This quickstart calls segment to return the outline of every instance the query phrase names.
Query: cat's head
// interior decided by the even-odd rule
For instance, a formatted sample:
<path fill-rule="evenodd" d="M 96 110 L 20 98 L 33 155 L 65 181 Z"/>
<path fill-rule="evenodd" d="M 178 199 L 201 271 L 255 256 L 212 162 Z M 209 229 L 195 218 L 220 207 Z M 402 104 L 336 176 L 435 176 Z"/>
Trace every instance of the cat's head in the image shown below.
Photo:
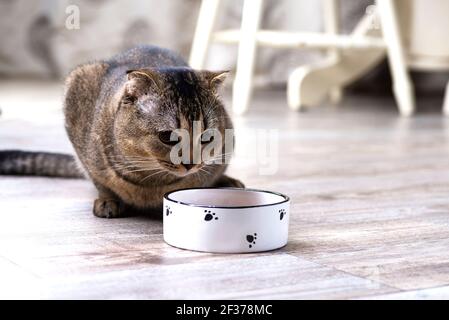
<path fill-rule="evenodd" d="M 113 134 L 115 143 L 116 163 L 116 169 L 133 176 L 144 177 L 170 175 L 178 177 L 213 174 L 217 170 L 223 170 L 216 164 L 207 164 L 214 159 L 225 160 L 219 156 L 224 153 L 225 129 L 231 129 L 231 123 L 222 103 L 218 97 L 217 90 L 225 78 L 227 72 L 198 71 L 187 68 L 175 67 L 171 68 L 130 70 L 126 74 L 126 81 L 121 91 L 117 111 L 115 115 Z M 217 134 L 222 135 L 217 142 Z"/>

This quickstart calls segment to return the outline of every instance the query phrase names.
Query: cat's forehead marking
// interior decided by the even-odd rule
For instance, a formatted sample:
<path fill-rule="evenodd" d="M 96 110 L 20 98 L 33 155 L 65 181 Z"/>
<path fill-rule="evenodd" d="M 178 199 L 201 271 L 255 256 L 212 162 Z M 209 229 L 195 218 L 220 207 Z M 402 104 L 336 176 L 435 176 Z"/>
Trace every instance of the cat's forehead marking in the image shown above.
<path fill-rule="evenodd" d="M 204 126 L 204 119 L 202 114 L 200 112 L 198 119 L 196 119 L 192 121 L 189 117 L 185 115 L 181 115 L 179 121 L 179 125 L 181 129 L 183 129 L 192 130 L 195 125 L 200 125 L 201 130 L 205 129 Z"/>

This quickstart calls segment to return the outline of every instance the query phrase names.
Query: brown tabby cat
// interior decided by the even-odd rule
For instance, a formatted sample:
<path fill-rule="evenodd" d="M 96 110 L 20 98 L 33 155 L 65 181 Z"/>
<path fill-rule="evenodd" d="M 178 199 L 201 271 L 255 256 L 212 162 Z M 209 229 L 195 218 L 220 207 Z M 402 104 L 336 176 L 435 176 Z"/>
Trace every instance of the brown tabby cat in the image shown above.
<path fill-rule="evenodd" d="M 215 186 L 244 187 L 241 182 L 225 175 L 226 164 L 173 164 L 169 156 L 174 143 L 169 139 L 173 130 L 182 128 L 192 132 L 193 121 L 200 121 L 203 130 L 213 128 L 224 135 L 224 130 L 232 128 L 232 124 L 217 94 L 217 88 L 224 79 L 225 72 L 194 71 L 179 56 L 168 50 L 152 46 L 140 46 L 116 56 L 109 60 L 85 64 L 72 71 L 67 78 L 64 109 L 66 130 L 76 152 L 77 160 L 68 155 L 19 151 L 0 151 L 0 174 L 43 175 L 47 176 L 76 177 L 89 176 L 100 193 L 94 203 L 93 212 L 97 217 L 119 217 L 128 206 L 141 209 L 161 208 L 164 193 L 181 188 Z M 204 148 L 207 142 L 191 140 L 193 144 L 197 143 L 199 148 Z"/>

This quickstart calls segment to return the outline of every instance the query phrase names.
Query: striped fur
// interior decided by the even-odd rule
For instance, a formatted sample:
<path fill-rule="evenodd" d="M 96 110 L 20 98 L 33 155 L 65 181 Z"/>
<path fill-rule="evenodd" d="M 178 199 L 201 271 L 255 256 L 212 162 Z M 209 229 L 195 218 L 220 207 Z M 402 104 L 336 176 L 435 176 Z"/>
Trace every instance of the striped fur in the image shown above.
<path fill-rule="evenodd" d="M 14 150 L 5 150 L 0 152 L 0 175 L 12 175 L 43 176 L 69 178 L 85 178 L 77 166 L 74 156 L 66 154 L 43 152 L 37 152 Z"/>

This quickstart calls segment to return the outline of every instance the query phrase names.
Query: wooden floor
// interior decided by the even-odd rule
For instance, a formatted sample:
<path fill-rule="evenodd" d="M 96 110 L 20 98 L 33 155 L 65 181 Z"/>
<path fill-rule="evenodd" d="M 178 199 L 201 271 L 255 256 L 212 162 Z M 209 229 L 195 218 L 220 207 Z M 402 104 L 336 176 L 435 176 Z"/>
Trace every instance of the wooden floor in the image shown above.
<path fill-rule="evenodd" d="M 419 106 L 426 111 L 411 119 L 399 119 L 391 98 L 348 97 L 340 107 L 323 106 L 304 113 L 291 112 L 286 106 L 283 92 L 265 92 L 256 96 L 250 113 L 234 121 L 241 134 L 237 139 L 239 144 L 254 143 L 254 138 L 243 129 L 279 129 L 279 169 L 275 175 L 260 175 L 258 167 L 240 154 L 230 168 L 230 174 L 240 178 L 250 187 L 269 189 L 289 194 L 292 200 L 291 225 L 288 245 L 281 250 L 260 254 L 227 255 L 198 253 L 172 248 L 162 241 L 162 222 L 143 217 L 108 220 L 96 218 L 90 213 L 95 192 L 89 181 L 56 179 L 0 177 L 0 298 L 98 298 L 283 299 L 307 298 L 320 299 L 449 298 L 449 120 L 443 118 L 436 108 L 442 101 L 426 99 Z M 0 103 L 3 113 L 0 123 L 0 148 L 20 148 L 38 150 L 71 151 L 63 130 L 59 103 L 61 91 L 58 85 L 0 82 Z"/>

